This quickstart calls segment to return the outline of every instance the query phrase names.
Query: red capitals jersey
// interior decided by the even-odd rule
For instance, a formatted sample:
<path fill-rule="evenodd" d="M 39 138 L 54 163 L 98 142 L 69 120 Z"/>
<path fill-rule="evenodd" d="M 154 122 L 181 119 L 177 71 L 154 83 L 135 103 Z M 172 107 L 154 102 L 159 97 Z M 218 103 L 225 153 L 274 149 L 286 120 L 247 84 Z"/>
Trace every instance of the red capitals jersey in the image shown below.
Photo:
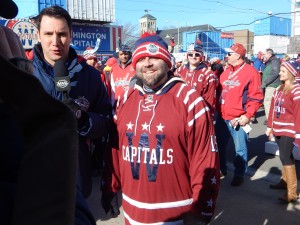
<path fill-rule="evenodd" d="M 300 147 L 300 115 L 299 117 L 300 109 L 300 85 L 297 83 L 295 83 L 291 91 L 286 94 L 284 94 L 280 87 L 274 92 L 271 103 L 270 111 L 268 119 L 268 127 L 273 128 L 272 131 L 276 136 L 287 136 L 292 138 L 296 138 L 295 141 Z"/>
<path fill-rule="evenodd" d="M 182 224 L 183 213 L 190 212 L 202 217 L 204 221 L 209 221 L 213 215 L 219 188 L 219 162 L 212 119 L 206 104 L 196 91 L 188 87 L 180 77 L 173 77 L 156 93 L 148 94 L 137 84 L 126 92 L 119 100 L 117 104 L 115 119 L 117 125 L 119 140 L 119 150 L 113 149 L 114 170 L 113 175 L 112 190 L 116 192 L 121 186 L 123 197 L 123 207 L 126 224 L 160 224 L 167 221 L 171 224 Z"/>
<path fill-rule="evenodd" d="M 131 63 L 127 64 L 125 68 L 122 68 L 120 64 L 118 63 L 117 63 L 113 65 L 111 72 L 111 97 L 113 105 L 115 101 L 115 100 L 127 90 L 128 90 L 130 81 L 131 78 L 135 75 L 135 71 L 131 65 Z"/>
<path fill-rule="evenodd" d="M 216 108 L 216 93 L 218 85 L 218 79 L 217 77 L 212 70 L 207 69 L 206 67 L 204 68 L 190 70 L 186 65 L 183 65 L 176 70 L 175 75 L 177 75 L 184 79 L 188 85 L 197 90 L 207 103 L 211 109 L 212 113 L 214 113 Z"/>

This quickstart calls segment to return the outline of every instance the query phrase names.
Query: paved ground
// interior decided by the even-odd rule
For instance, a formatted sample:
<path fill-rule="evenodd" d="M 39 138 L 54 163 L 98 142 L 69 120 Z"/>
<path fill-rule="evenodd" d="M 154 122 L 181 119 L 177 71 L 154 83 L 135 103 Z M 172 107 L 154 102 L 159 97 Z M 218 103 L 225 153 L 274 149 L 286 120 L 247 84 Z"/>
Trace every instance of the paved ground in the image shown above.
<path fill-rule="evenodd" d="M 279 178 L 279 176 L 257 171 L 253 176 L 246 176 L 245 183 L 239 187 L 234 187 L 230 186 L 232 175 L 233 177 L 231 170 L 227 177 L 221 180 L 221 186 L 214 218 L 209 225 L 300 225 L 300 203 L 285 205 L 279 203 L 277 198 L 283 195 L 283 191 L 269 189 L 268 185 Z M 117 218 L 106 220 L 107 219 L 99 203 L 101 193 L 96 190 L 99 184 L 99 179 L 94 179 L 94 190 L 92 195 L 88 200 L 94 215 L 97 221 L 97 225 L 124 225 L 124 219 L 122 214 Z"/>
<path fill-rule="evenodd" d="M 251 127 L 253 128 L 249 135 L 248 152 L 248 159 L 249 163 L 248 164 L 250 168 L 255 171 L 258 170 L 269 173 L 280 175 L 281 173 L 281 163 L 279 157 L 274 155 L 268 154 L 265 153 L 265 144 L 267 140 L 267 136 L 265 134 L 266 127 L 263 123 L 265 119 L 265 114 L 263 109 L 260 109 L 257 114 L 257 118 L 258 122 L 257 124 L 252 124 Z M 233 147 L 233 143 L 234 142 L 230 141 L 228 146 L 227 157 L 228 163 L 232 163 L 234 152 Z M 300 161 L 296 161 L 296 167 L 298 176 L 300 179 Z"/>
<path fill-rule="evenodd" d="M 266 128 L 263 124 L 264 119 L 264 113 L 261 109 L 258 114 L 258 119 L 259 123 L 252 125 L 253 129 L 250 133 L 249 152 L 249 169 L 243 185 L 239 187 L 232 187 L 230 184 L 233 174 L 232 159 L 233 154 L 231 142 L 228 147 L 228 160 L 229 172 L 227 177 L 221 180 L 221 186 L 214 218 L 209 225 L 300 225 L 300 200 L 295 204 L 283 205 L 278 202 L 277 198 L 283 195 L 284 191 L 272 190 L 268 188 L 269 184 L 278 181 L 280 177 L 281 164 L 278 156 L 270 155 L 264 153 L 264 144 L 267 139 L 264 133 Z M 99 178 L 95 178 L 94 183 L 93 192 L 88 201 L 92 211 L 97 221 L 97 225 L 124 225 L 124 219 L 122 215 L 117 218 L 107 220 L 100 203 L 101 194 L 99 190 L 100 183 Z M 300 167 L 299 160 L 296 164 L 298 176 L 298 191 L 299 189 Z"/>

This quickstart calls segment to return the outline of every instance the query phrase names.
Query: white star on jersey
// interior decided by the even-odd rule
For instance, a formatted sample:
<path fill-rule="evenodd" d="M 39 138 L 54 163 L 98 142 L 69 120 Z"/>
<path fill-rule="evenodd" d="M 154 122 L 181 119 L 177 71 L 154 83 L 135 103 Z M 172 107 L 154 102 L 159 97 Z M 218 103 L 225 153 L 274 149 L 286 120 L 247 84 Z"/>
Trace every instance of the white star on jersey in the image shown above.
<path fill-rule="evenodd" d="M 131 121 L 127 124 L 125 125 L 127 125 L 127 129 L 130 130 L 132 130 L 133 126 L 135 125 L 131 123 Z"/>
<path fill-rule="evenodd" d="M 163 132 L 164 125 L 163 127 L 161 123 L 157 126 L 158 130 L 156 131 L 159 131 Z"/>
<path fill-rule="evenodd" d="M 149 125 L 147 125 L 146 121 L 143 125 L 142 123 L 142 128 L 143 126 L 142 130 L 147 130 L 147 129 Z"/>

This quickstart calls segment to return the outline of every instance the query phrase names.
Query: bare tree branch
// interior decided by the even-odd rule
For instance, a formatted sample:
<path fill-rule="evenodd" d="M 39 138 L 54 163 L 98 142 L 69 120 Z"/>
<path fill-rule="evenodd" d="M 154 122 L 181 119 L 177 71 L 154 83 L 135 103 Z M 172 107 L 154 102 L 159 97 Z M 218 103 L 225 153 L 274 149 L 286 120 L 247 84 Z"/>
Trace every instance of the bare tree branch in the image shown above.
<path fill-rule="evenodd" d="M 121 26 L 123 27 L 122 30 L 122 37 L 121 44 L 125 44 L 132 48 L 133 49 L 135 41 L 139 38 L 139 25 L 137 24 L 133 24 L 129 22 L 123 24 L 119 21 L 115 21 L 117 22 L 113 25 Z"/>

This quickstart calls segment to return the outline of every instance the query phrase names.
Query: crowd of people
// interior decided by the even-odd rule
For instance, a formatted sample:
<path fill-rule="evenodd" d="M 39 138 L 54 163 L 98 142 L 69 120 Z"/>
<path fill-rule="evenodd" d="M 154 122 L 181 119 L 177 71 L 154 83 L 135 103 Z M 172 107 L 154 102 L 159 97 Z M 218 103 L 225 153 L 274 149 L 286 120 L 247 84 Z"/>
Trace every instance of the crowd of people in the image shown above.
<path fill-rule="evenodd" d="M 239 186 L 243 184 L 248 165 L 247 141 L 251 123 L 260 107 L 264 106 L 266 117 L 266 135 L 274 138 L 279 147 L 281 161 L 283 165 L 282 177 L 278 184 L 271 184 L 270 188 L 285 189 L 286 193 L 279 200 L 285 203 L 296 202 L 298 198 L 296 169 L 292 151 L 295 145 L 300 147 L 300 119 L 296 116 L 300 109 L 299 61 L 286 58 L 281 62 L 269 47 L 252 61 L 247 59 L 245 46 L 237 43 L 225 49 L 227 56 L 223 61 L 217 58 L 207 61 L 201 45 L 193 44 L 188 47 L 186 59 L 175 59 L 169 51 L 167 43 L 155 33 L 145 33 L 136 41 L 133 49 L 126 45 L 120 45 L 114 57 L 104 62 L 98 61 L 96 51 L 89 47 L 81 56 L 70 46 L 72 39 L 72 21 L 68 11 L 58 6 L 52 6 L 43 9 L 34 19 L 38 29 L 38 42 L 27 56 L 18 38 L 10 29 L 1 26 L 0 65 L 1 69 L 0 84 L 1 141 L 0 156 L 1 179 L 0 184 L 0 213 L 6 224 L 68 224 L 87 225 L 96 223 L 86 202 L 92 191 L 93 169 L 101 176 L 102 207 L 116 217 L 120 213 L 117 196 L 121 192 L 125 224 L 158 224 L 195 225 L 208 224 L 214 215 L 220 186 L 220 177 L 227 176 L 226 146 L 231 137 L 234 143 L 234 175 L 231 186 Z M 0 4 L 0 17 L 15 18 L 19 8 L 10 0 L 2 0 Z M 2 84 L 14 82 L 17 86 L 10 88 Z"/>

